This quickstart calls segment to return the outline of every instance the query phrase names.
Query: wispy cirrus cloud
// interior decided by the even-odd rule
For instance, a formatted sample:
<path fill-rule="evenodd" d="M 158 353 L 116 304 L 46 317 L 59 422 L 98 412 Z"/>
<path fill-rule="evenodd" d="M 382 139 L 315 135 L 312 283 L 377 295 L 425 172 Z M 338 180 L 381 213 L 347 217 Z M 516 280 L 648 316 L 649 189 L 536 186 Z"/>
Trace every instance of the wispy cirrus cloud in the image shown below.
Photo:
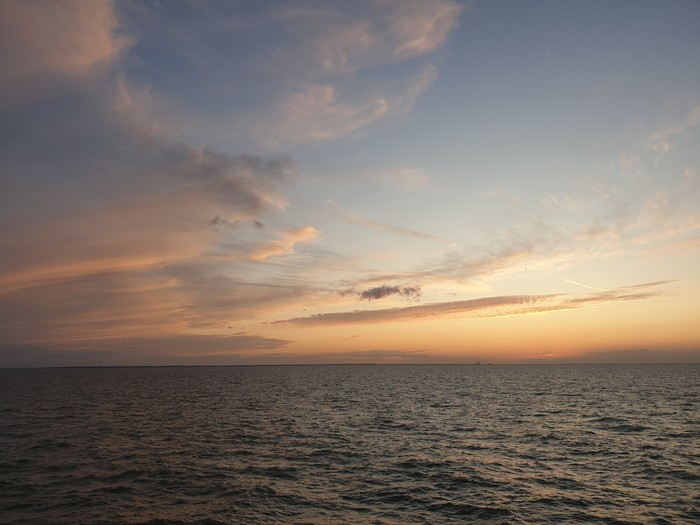
<path fill-rule="evenodd" d="M 536 303 L 540 301 L 547 301 L 552 299 L 556 296 L 546 295 L 544 296 L 505 296 L 491 297 L 461 301 L 439 303 L 377 310 L 357 310 L 349 312 L 342 312 L 319 314 L 310 316 L 278 321 L 274 323 L 289 323 L 297 325 L 325 325 L 388 322 L 411 320 L 459 314 L 492 308 Z"/>
<path fill-rule="evenodd" d="M 589 351 L 585 350 L 567 357 L 559 357 L 551 353 L 531 356 L 526 362 L 569 363 L 581 364 L 586 363 L 634 364 L 671 363 L 700 363 L 700 348 L 670 348 L 658 349 L 630 348 Z"/>
<path fill-rule="evenodd" d="M 122 178 L 121 194 L 110 199 L 99 194 L 105 190 L 101 185 L 94 197 L 100 204 L 94 207 L 86 192 L 69 206 L 28 212 L 8 204 L 2 212 L 3 222 L 20 219 L 0 240 L 4 256 L 0 262 L 0 324 L 7 341 L 99 339 L 132 335 L 173 333 L 256 315 L 256 309 L 272 304 L 283 304 L 295 297 L 295 291 L 261 284 L 252 285 L 234 277 L 236 266 L 293 253 L 295 244 L 313 239 L 318 234 L 313 227 L 287 230 L 275 242 L 266 240 L 267 232 L 251 228 L 247 243 L 226 243 L 226 239 L 244 234 L 236 229 L 212 229 L 209 217 L 225 215 L 232 221 L 249 221 L 278 212 L 274 196 L 285 182 L 285 171 L 294 170 L 293 164 L 250 157 L 226 156 L 189 149 L 181 145 L 160 160 L 149 159 L 149 148 L 135 151 L 120 168 L 131 175 L 141 174 L 141 179 Z M 34 199 L 49 198 L 44 191 L 31 190 Z M 148 159 L 148 170 L 141 171 L 138 164 Z M 29 198 L 20 191 L 21 203 Z"/>
<path fill-rule="evenodd" d="M 113 348 L 113 342 L 127 338 L 155 341 L 192 335 L 193 331 L 224 327 L 242 318 L 253 319 L 262 312 L 296 300 L 300 288 L 283 265 L 286 257 L 319 234 L 313 226 L 273 225 L 288 203 L 284 192 L 296 178 L 297 166 L 290 158 L 228 153 L 174 139 L 152 109 L 159 104 L 159 94 L 150 88 L 135 87 L 128 79 L 123 53 L 133 48 L 135 40 L 122 38 L 120 20 L 113 2 L 4 2 L 1 8 L 12 17 L 0 23 L 13 25 L 0 38 L 13 37 L 10 49 L 3 47 L 3 69 L 14 82 L 2 85 L 0 96 L 8 104 L 2 130 L 14 139 L 0 144 L 3 161 L 0 219 L 4 230 L 0 242 L 0 328 L 5 346 L 65 349 L 67 345 L 91 345 L 95 350 Z M 233 349 L 260 349 L 258 336 L 228 340 Z M 41 92 L 26 98 L 20 91 L 25 83 L 41 83 Z M 231 228 L 222 226 L 237 224 L 261 225 L 272 220 L 271 228 Z M 267 265 L 263 279 L 255 272 Z M 36 34 L 36 28 L 46 28 L 46 34 Z M 276 266 L 263 264 L 274 257 Z"/>
<path fill-rule="evenodd" d="M 370 133 L 375 127 L 396 121 L 411 112 L 419 96 L 432 86 L 439 73 L 428 57 L 441 47 L 455 27 L 464 5 L 454 0 L 437 0 L 428 5 L 423 2 L 403 2 L 363 1 L 350 4 L 341 2 L 314 3 L 303 0 L 295 0 L 279 5 L 245 10 L 234 4 L 190 4 L 186 8 L 190 16 L 174 20 L 160 19 L 156 11 L 140 4 L 129 4 L 123 9 L 134 31 L 156 32 L 197 83 L 177 92 L 167 83 L 153 83 L 160 99 L 169 101 L 157 114 L 182 140 L 220 144 L 246 143 L 259 149 L 328 141 Z M 149 38 L 138 40 L 134 54 L 148 55 L 153 44 Z M 381 74 L 381 67 L 401 62 L 401 73 L 389 76 Z M 217 19 L 204 35 L 201 26 L 202 17 Z M 238 53 L 221 53 L 221 48 L 246 50 L 244 58 Z M 255 37 L 262 32 L 270 37 L 263 39 Z"/>
<path fill-rule="evenodd" d="M 438 236 L 413 230 L 399 226 L 380 222 L 367 219 L 346 213 L 344 217 L 348 222 L 369 228 L 399 236 L 420 240 L 435 242 L 454 246 L 454 242 L 442 238 Z"/>
<path fill-rule="evenodd" d="M 302 84 L 296 91 L 286 94 L 277 105 L 277 111 L 259 120 L 258 124 L 251 123 L 251 128 L 258 127 L 258 133 L 265 136 L 268 144 L 303 143 L 329 141 L 352 135 L 379 123 L 390 122 L 411 112 L 418 97 L 430 87 L 437 77 L 437 69 L 431 65 L 426 65 L 420 72 L 409 77 L 402 83 L 376 87 L 372 91 L 364 93 L 356 88 L 348 89 L 333 83 Z"/>
<path fill-rule="evenodd" d="M 446 1 L 435 2 L 428 6 L 419 0 L 403 2 L 397 5 L 393 2 L 384 0 L 377 4 L 384 8 L 391 10 L 389 14 L 391 33 L 397 40 L 397 45 L 392 54 L 396 57 L 407 57 L 421 55 L 432 52 L 442 45 L 457 21 L 457 17 L 464 7 L 456 2 Z"/>
<path fill-rule="evenodd" d="M 447 245 L 452 247 L 456 245 L 454 242 L 435 235 L 387 223 L 371 220 L 346 211 L 340 208 L 336 202 L 332 201 L 326 201 L 325 206 L 322 210 L 323 213 L 335 218 L 360 226 L 374 230 L 412 239 L 434 242 Z"/>
<path fill-rule="evenodd" d="M 518 315 L 590 307 L 608 302 L 645 301 L 661 295 L 664 284 L 614 289 L 604 263 L 684 255 L 675 268 L 689 274 L 700 228 L 697 206 L 696 154 L 683 149 L 698 128 L 697 108 L 657 134 L 642 132 L 636 152 L 626 144 L 590 170 L 604 169 L 564 192 L 560 183 L 562 173 L 538 173 L 517 198 L 506 168 L 488 184 L 478 180 L 494 166 L 495 141 L 456 174 L 455 140 L 444 141 L 428 156 L 412 150 L 402 162 L 424 166 L 425 171 L 387 159 L 400 145 L 392 139 L 351 153 L 351 142 L 337 144 L 322 156 L 309 145 L 365 136 L 412 113 L 421 96 L 437 82 L 439 64 L 455 65 L 457 54 L 438 56 L 468 6 L 458 1 L 259 2 L 249 3 L 199 2 L 182 4 L 60 0 L 41 2 L 8 0 L 0 5 L 1 136 L 0 251 L 0 327 L 5 343 L 19 347 L 114 349 L 127 338 L 147 346 L 206 333 L 244 332 L 304 308 L 329 314 L 286 321 L 291 325 L 385 322 L 447 316 Z M 229 340 L 231 353 L 272 352 L 285 344 L 253 333 Z M 565 270 L 579 280 L 602 286 L 587 295 L 557 295 Z M 329 190 L 342 189 L 343 206 L 361 211 L 362 218 L 333 208 L 321 211 L 299 200 L 332 199 Z M 382 310 L 376 301 L 360 312 L 344 312 L 360 300 L 413 301 L 421 292 L 431 303 Z M 296 152 L 313 175 L 302 180 L 293 158 L 264 153 L 278 147 Z M 467 300 L 477 287 L 496 297 Z M 451 109 L 437 100 L 435 122 Z M 202 351 L 230 351 L 203 340 Z M 263 325 L 272 334 L 290 327 Z M 391 134 L 399 141 L 419 134 Z M 526 140 L 528 155 L 539 146 Z M 327 185 L 308 183 L 313 176 Z M 341 286 L 353 291 L 339 297 Z M 479 131 L 465 128 L 465 138 Z"/>
<path fill-rule="evenodd" d="M 392 281 L 412 282 L 417 286 L 425 286 L 442 283 L 459 284 L 483 287 L 479 284 L 492 278 L 522 271 L 529 266 L 532 268 L 547 269 L 573 259 L 575 255 L 575 244 L 562 232 L 542 224 L 534 224 L 518 229 L 508 230 L 502 237 L 494 237 L 488 245 L 471 245 L 463 248 L 446 251 L 431 259 L 422 259 L 411 269 L 384 272 L 378 271 L 366 271 L 362 277 L 355 281 L 343 281 L 342 286 L 349 287 L 369 286 Z M 441 240 L 452 247 L 456 244 Z"/>
<path fill-rule="evenodd" d="M 423 170 L 409 167 L 400 167 L 392 169 L 380 170 L 372 174 L 372 177 L 384 183 L 401 189 L 412 190 L 417 190 L 426 186 L 428 182 L 428 176 Z"/>
<path fill-rule="evenodd" d="M 659 281 L 657 282 L 634 285 L 577 297 L 560 294 L 503 296 L 487 297 L 476 299 L 426 304 L 422 305 L 374 310 L 359 310 L 319 314 L 277 321 L 274 323 L 288 323 L 301 326 L 320 325 L 355 324 L 403 321 L 434 318 L 458 315 L 465 315 L 473 317 L 494 317 L 552 312 L 574 309 L 614 302 L 652 299 L 663 296 L 665 292 L 646 289 L 668 284 L 674 281 Z"/>
<path fill-rule="evenodd" d="M 130 174 L 121 180 L 127 188 L 95 209 L 88 201 L 73 203 L 70 208 L 54 210 L 50 215 L 34 212 L 0 241 L 0 245 L 8 255 L 0 264 L 3 270 L 0 287 L 17 286 L 53 276 L 70 277 L 72 273 L 124 270 L 134 266 L 162 264 L 174 258 L 196 256 L 206 250 L 217 234 L 208 227 L 212 215 L 225 215 L 229 221 L 248 220 L 276 208 L 275 204 L 279 198 L 277 188 L 295 168 L 289 161 L 227 155 L 188 148 L 183 145 L 152 145 L 147 142 L 144 147 L 132 150 L 129 159 L 112 158 L 110 169 Z M 144 171 L 138 164 L 147 159 L 150 166 Z M 13 205 L 9 202 L 5 212 L 12 212 Z M 102 159 L 108 159 L 108 151 L 102 151 Z M 33 231 L 30 239 L 26 235 L 27 231 Z M 70 149 L 63 154 L 71 155 Z"/>
<path fill-rule="evenodd" d="M 700 124 L 700 104 L 692 108 L 683 121 L 677 124 L 662 129 L 651 134 L 648 141 L 647 146 L 649 149 L 657 153 L 667 153 L 673 150 L 675 147 L 672 140 L 687 131 L 694 128 Z"/>
<path fill-rule="evenodd" d="M 693 177 L 684 175 L 676 184 L 667 184 L 664 189 L 644 196 L 641 200 L 633 194 L 632 181 L 627 180 L 581 185 L 581 193 L 540 200 L 540 205 L 533 213 L 534 217 L 505 229 L 495 229 L 486 236 L 483 243 L 471 243 L 465 246 L 438 253 L 429 259 L 419 258 L 413 267 L 386 271 L 367 271 L 356 280 L 346 280 L 341 284 L 346 287 L 357 287 L 378 285 L 388 281 L 411 282 L 423 287 L 453 283 L 461 285 L 484 287 L 491 281 L 527 270 L 541 275 L 585 265 L 594 264 L 634 254 L 638 257 L 663 257 L 682 250 L 691 251 L 698 245 L 692 238 L 700 229 L 699 217 L 693 205 L 697 192 Z"/>
<path fill-rule="evenodd" d="M 265 20 L 280 27 L 282 42 L 287 43 L 289 39 L 295 45 L 271 46 L 266 56 L 268 68 L 275 68 L 278 75 L 313 77 L 347 75 L 362 69 L 428 55 L 442 46 L 455 26 L 464 5 L 452 0 L 436 0 L 428 5 L 418 0 L 396 2 L 381 0 L 368 0 L 343 6 L 339 3 L 328 2 L 321 6 L 312 6 L 304 2 L 291 2 L 273 11 Z"/>
<path fill-rule="evenodd" d="M 579 238 L 597 242 L 591 245 L 591 249 L 603 254 L 613 249 L 637 250 L 643 248 L 650 250 L 663 251 L 666 244 L 671 242 L 680 246 L 688 235 L 692 235 L 700 229 L 700 215 L 695 211 L 692 203 L 696 197 L 697 192 L 695 188 L 682 184 L 676 186 L 668 185 L 665 189 L 659 190 L 640 201 L 624 200 L 620 199 L 605 213 L 601 214 L 593 221 L 582 224 L 574 239 Z"/>

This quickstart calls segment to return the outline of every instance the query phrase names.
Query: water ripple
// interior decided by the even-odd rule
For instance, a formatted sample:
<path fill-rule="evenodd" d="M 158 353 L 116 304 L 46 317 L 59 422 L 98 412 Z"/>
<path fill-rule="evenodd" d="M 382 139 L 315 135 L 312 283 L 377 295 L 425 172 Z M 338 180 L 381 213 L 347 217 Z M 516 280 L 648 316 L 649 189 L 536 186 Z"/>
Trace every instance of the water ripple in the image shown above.
<path fill-rule="evenodd" d="M 360 366 L 0 370 L 0 520 L 3 524 L 94 525 L 189 525 L 369 523 L 374 524 L 433 523 L 536 524 L 567 523 L 687 524 L 700 522 L 698 487 L 700 479 L 700 420 L 698 413 L 700 366 Z"/>

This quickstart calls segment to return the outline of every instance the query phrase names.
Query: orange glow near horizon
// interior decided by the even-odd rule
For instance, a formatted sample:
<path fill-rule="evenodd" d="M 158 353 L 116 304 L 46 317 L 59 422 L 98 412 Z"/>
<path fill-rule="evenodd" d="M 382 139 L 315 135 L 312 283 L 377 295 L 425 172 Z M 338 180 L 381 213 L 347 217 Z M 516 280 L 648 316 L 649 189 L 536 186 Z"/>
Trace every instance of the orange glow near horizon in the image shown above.
<path fill-rule="evenodd" d="M 317 4 L 292 0 L 293 8 L 277 10 L 266 3 L 190 3 L 184 6 L 62 0 L 61 6 L 18 2 L 0 3 L 2 137 L 0 154 L 0 366 L 187 364 L 261 364 L 311 362 L 417 362 L 700 361 L 700 100 L 699 53 L 694 8 L 646 5 L 594 33 L 587 28 L 600 20 L 599 7 L 583 5 L 575 19 L 569 6 L 518 5 L 534 24 L 518 24 L 505 6 L 457 1 Z M 668 23 L 651 36 L 660 16 Z"/>

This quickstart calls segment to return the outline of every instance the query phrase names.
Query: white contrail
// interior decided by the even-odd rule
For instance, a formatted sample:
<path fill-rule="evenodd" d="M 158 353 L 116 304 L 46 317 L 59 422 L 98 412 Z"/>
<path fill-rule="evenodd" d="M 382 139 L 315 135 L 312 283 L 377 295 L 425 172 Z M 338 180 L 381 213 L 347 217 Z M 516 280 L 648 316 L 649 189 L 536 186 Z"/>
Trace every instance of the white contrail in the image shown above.
<path fill-rule="evenodd" d="M 597 288 L 580 283 L 573 281 L 569 279 L 565 279 L 565 281 L 571 284 L 575 285 L 589 289 L 599 291 L 607 291 L 609 290 L 598 288 Z"/>

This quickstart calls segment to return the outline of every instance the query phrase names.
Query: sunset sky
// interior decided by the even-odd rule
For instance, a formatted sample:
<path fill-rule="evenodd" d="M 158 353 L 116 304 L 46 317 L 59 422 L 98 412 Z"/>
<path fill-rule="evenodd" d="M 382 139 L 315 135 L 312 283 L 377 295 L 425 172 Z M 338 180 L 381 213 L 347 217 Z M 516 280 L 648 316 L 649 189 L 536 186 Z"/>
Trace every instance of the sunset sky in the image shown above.
<path fill-rule="evenodd" d="M 330 363 L 617 362 L 700 361 L 700 2 L 696 0 L 640 1 L 273 1 L 173 1 L 1 0 L 0 15 L 0 366 Z"/>

